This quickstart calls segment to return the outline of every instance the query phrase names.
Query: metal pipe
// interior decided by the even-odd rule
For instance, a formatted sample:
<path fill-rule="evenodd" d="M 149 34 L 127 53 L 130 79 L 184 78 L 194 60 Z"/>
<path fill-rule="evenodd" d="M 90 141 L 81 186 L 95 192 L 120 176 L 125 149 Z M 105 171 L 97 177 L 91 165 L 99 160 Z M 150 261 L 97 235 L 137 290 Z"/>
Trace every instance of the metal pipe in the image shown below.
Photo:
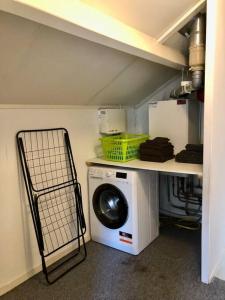
<path fill-rule="evenodd" d="M 187 216 L 188 215 L 194 216 L 199 215 L 201 215 L 201 205 L 198 205 L 198 209 L 192 208 L 189 207 L 189 205 L 188 201 L 186 201 L 184 206 L 182 206 L 174 204 L 171 198 L 170 185 L 170 176 L 167 176 L 167 191 L 168 201 L 172 207 L 176 208 L 177 209 L 184 210 Z M 178 198 L 178 200 L 182 201 Z"/>
<path fill-rule="evenodd" d="M 188 201 L 190 204 L 199 206 L 201 203 L 201 197 L 199 195 L 191 194 L 188 195 L 187 192 L 183 191 L 185 190 L 182 188 L 179 188 L 179 178 L 177 178 L 176 183 L 177 191 L 175 194 L 175 180 L 173 176 L 172 179 L 172 188 L 173 194 L 172 192 L 173 197 L 178 199 L 180 201 L 184 203 L 186 203 Z M 184 190 L 182 191 L 181 191 L 182 189 Z"/>
<path fill-rule="evenodd" d="M 203 85 L 203 73 L 205 61 L 205 18 L 203 14 L 199 14 L 196 19 L 192 27 L 190 35 L 189 57 L 189 63 L 190 69 L 192 72 L 192 86 L 194 90 L 196 90 L 200 89 Z"/>

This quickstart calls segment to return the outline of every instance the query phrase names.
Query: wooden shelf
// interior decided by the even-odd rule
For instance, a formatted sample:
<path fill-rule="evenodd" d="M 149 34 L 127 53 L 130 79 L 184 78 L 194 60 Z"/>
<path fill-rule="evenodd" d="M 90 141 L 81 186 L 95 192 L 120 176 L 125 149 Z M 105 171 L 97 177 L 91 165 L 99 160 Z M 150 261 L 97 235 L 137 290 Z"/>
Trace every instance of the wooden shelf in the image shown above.
<path fill-rule="evenodd" d="M 94 158 L 87 161 L 88 166 L 89 165 L 101 165 L 116 166 L 124 168 L 140 169 L 145 170 L 149 170 L 163 172 L 175 173 L 186 174 L 202 176 L 203 170 L 203 165 L 196 164 L 180 163 L 177 162 L 173 159 L 163 163 L 151 162 L 144 161 L 138 160 L 138 159 L 123 163 L 122 162 L 118 162 L 108 161 L 101 158 Z"/>

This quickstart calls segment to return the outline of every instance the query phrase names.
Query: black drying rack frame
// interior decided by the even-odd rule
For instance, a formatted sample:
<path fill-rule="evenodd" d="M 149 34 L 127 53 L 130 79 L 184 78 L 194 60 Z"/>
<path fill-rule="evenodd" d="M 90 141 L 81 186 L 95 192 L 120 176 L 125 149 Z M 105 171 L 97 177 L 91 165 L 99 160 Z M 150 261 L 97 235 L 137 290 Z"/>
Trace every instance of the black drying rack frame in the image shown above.
<path fill-rule="evenodd" d="M 26 189 L 37 241 L 42 263 L 42 269 L 48 283 L 53 283 L 83 261 L 84 261 L 87 255 L 84 237 L 86 230 L 86 225 L 83 211 L 81 187 L 77 179 L 77 174 L 74 162 L 68 131 L 64 128 L 55 128 L 51 129 L 23 130 L 18 132 L 16 137 L 19 155 Z M 76 249 L 62 259 L 50 266 L 47 266 L 47 258 L 58 251 L 72 242 L 76 242 Z"/>

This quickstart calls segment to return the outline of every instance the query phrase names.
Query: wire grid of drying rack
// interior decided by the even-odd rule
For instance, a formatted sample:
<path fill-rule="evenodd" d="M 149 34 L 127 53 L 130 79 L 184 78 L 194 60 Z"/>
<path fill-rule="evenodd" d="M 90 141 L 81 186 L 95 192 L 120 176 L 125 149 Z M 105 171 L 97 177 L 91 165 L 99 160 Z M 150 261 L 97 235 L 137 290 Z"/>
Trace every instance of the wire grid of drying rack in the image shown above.
<path fill-rule="evenodd" d="M 37 241 L 42 261 L 42 269 L 48 283 L 53 283 L 74 267 L 81 263 L 87 256 L 85 244 L 84 235 L 86 231 L 86 225 L 83 212 L 82 201 L 81 187 L 77 179 L 77 174 L 74 162 L 68 131 L 64 128 L 54 128 L 52 129 L 30 130 L 25 130 L 17 132 L 17 143 L 22 170 L 32 216 Z M 67 258 L 63 261 L 53 266 L 47 267 L 46 259 L 52 254 L 76 240 L 78 248 L 74 251 L 73 255 Z M 65 269 L 65 264 L 72 259 L 75 261 Z"/>

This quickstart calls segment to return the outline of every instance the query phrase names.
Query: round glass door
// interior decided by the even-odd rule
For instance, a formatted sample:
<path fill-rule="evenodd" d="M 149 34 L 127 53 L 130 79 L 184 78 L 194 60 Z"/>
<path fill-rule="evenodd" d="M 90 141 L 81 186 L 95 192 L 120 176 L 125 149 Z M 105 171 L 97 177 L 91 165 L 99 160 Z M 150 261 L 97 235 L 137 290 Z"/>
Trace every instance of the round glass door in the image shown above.
<path fill-rule="evenodd" d="M 128 215 L 128 207 L 127 202 L 123 194 L 119 189 L 114 186 L 110 184 L 103 184 L 97 188 L 94 194 L 93 199 L 93 207 L 96 215 L 100 222 L 105 226 L 112 229 L 117 229 L 124 225 L 127 219 Z"/>

